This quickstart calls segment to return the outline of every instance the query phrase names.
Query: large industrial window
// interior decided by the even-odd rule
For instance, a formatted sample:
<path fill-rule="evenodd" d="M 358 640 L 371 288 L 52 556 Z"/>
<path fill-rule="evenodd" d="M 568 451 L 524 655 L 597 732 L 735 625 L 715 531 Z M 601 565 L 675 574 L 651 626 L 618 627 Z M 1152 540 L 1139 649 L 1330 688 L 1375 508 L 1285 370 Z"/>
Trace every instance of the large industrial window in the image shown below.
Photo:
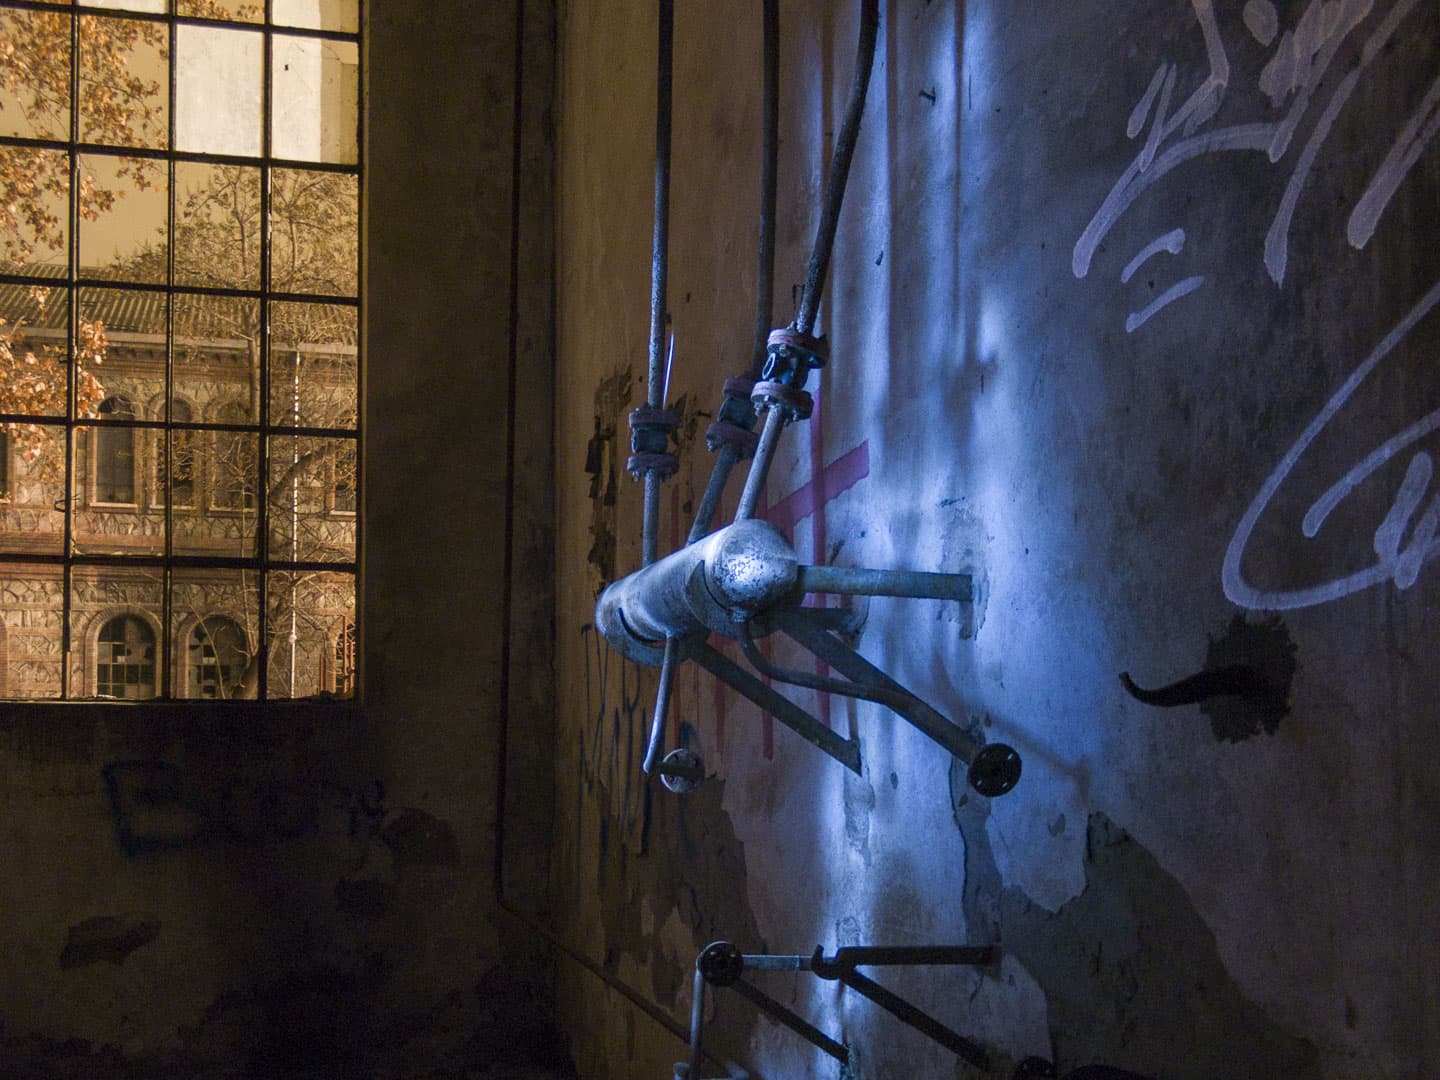
<path fill-rule="evenodd" d="M 359 334 L 360 40 L 359 0 L 0 0 L 0 635 L 0 696 L 11 698 L 185 698 L 262 699 L 350 695 L 354 686 L 353 646 L 338 655 L 337 628 L 354 627 L 357 559 Z"/>

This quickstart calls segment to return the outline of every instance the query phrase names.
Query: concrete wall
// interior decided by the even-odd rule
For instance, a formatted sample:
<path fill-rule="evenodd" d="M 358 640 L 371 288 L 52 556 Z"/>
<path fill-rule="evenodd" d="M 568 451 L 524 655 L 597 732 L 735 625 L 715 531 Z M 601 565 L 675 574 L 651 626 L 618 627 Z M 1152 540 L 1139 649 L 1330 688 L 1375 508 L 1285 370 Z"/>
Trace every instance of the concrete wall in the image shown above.
<path fill-rule="evenodd" d="M 890 1 L 821 324 L 834 346 L 814 419 L 786 434 L 766 504 L 811 562 L 971 572 L 981 588 L 975 604 L 874 600 L 859 650 L 947 714 L 1021 750 L 1020 787 L 993 802 L 972 794 L 936 746 L 877 706 L 791 694 L 863 744 L 865 775 L 856 778 L 690 666 L 681 673 L 668 740 L 699 749 L 714 777 L 684 801 L 642 786 L 638 772 L 655 680 L 596 641 L 591 608 L 600 585 L 639 565 L 640 490 L 623 474 L 627 411 L 644 398 L 654 94 L 654 4 L 566 4 L 559 40 L 557 484 L 559 495 L 557 902 L 572 945 L 676 1019 L 687 1016 L 692 958 L 715 937 L 778 953 L 857 943 L 1003 942 L 1006 959 L 992 971 L 891 974 L 890 984 L 993 1050 L 996 1076 L 1025 1054 L 1169 1077 L 1425 1078 L 1440 1070 L 1440 1008 L 1428 945 L 1440 936 L 1436 708 L 1432 474 L 1440 184 L 1436 107 L 1440 28 L 1434 4 Z M 662 498 L 662 550 L 682 536 L 711 464 L 699 434 L 719 402 L 720 381 L 746 367 L 754 301 L 760 76 L 759 5 L 723 2 L 677 5 L 671 295 L 681 470 Z M 831 142 L 851 76 L 857 3 L 784 2 L 778 324 L 793 312 Z M 856 1077 L 971 1076 L 953 1056 L 832 984 L 771 975 L 772 993 L 854 1048 Z M 597 1077 L 663 1076 L 681 1044 L 587 972 L 565 967 L 561 995 L 581 1071 Z M 718 1046 L 765 1076 L 837 1076 L 837 1065 L 731 996 L 712 1029 Z M 1275 693 L 1159 709 L 1127 696 L 1119 672 L 1147 687 L 1239 664 Z M 776 645 L 778 660 L 808 666 L 804 654 Z"/>
<path fill-rule="evenodd" d="M 107 1076 L 174 1065 L 177 1075 L 404 1076 L 548 1060 L 546 965 L 495 906 L 494 875 L 502 776 L 508 776 L 510 836 L 525 848 L 513 889 L 525 899 L 543 886 L 548 829 L 549 621 L 544 591 L 505 610 L 510 565 L 529 582 L 549 578 L 549 98 L 552 16 L 545 3 L 525 4 L 526 98 L 516 111 L 517 5 L 447 3 L 374 6 L 368 15 L 363 588 L 363 702 L 357 706 L 188 707 L 6 706 L 0 714 L 0 794 L 7 860 L 0 895 L 0 1071 L 8 1075 Z M 502 758 L 502 705 L 534 743 Z M 511 549 L 506 510 L 516 505 L 519 541 Z M 521 168 L 515 162 L 517 114 L 523 119 Z M 522 184 L 518 225 L 511 209 L 517 174 Z"/>

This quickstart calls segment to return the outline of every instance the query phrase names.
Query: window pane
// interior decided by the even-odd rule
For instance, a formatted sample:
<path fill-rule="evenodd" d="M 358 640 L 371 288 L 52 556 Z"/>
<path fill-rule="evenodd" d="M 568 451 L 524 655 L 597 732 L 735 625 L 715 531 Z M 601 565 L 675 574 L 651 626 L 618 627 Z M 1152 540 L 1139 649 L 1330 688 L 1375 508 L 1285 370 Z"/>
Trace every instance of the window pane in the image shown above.
<path fill-rule="evenodd" d="M 297 562 L 326 562 L 353 561 L 355 556 L 355 465 L 354 443 L 350 440 L 283 436 L 269 440 L 269 509 L 270 557 L 275 560 Z"/>
<path fill-rule="evenodd" d="M 70 158 L 66 152 L 27 147 L 0 146 L 0 273 L 34 273 L 42 267 L 56 267 L 63 273 L 66 266 L 69 237 L 68 200 L 70 184 Z"/>
<path fill-rule="evenodd" d="M 304 170 L 277 169 L 272 173 L 271 286 L 275 291 L 354 296 L 357 290 L 358 252 L 358 182 L 355 176 Z"/>
<path fill-rule="evenodd" d="M 281 159 L 352 164 L 358 160 L 358 46 L 353 42 L 339 42 L 322 39 L 276 36 L 273 41 L 272 92 L 272 154 Z"/>
<path fill-rule="evenodd" d="M 290 303 L 271 304 L 270 341 L 270 420 L 273 425 L 355 429 L 357 419 L 357 309 L 351 306 Z"/>
<path fill-rule="evenodd" d="M 243 298 L 185 295 L 174 297 L 174 327 L 175 343 L 174 366 L 175 392 L 200 407 L 199 420 L 232 423 L 258 423 L 260 359 L 258 349 L 260 302 Z M 218 419 L 222 410 L 226 420 Z"/>
<path fill-rule="evenodd" d="M 163 13 L 166 9 L 166 0 L 83 0 L 89 6 L 100 8 L 146 12 Z"/>
<path fill-rule="evenodd" d="M 152 504 L 163 506 L 170 503 L 177 512 L 196 507 L 199 434 L 191 429 L 176 428 L 168 431 L 149 432 L 154 469 L 151 493 Z M 171 405 L 171 421 L 176 424 L 195 420 L 194 409 L 183 398 L 176 398 Z M 155 419 L 164 419 L 164 402 L 162 398 L 153 409 Z"/>
<path fill-rule="evenodd" d="M 178 554 L 251 559 L 257 552 L 258 436 L 248 432 L 202 431 L 194 434 L 191 446 L 195 456 L 194 475 L 194 512 L 172 514 L 173 550 Z M 243 406 L 235 405 L 220 410 L 212 419 L 223 421 L 226 416 L 234 417 L 243 412 Z"/>
<path fill-rule="evenodd" d="M 0 697 L 19 699 L 60 697 L 62 676 L 63 577 L 59 566 L 0 564 Z"/>
<path fill-rule="evenodd" d="M 211 287 L 258 288 L 260 279 L 260 254 L 261 178 L 259 169 L 225 165 L 219 166 L 182 162 L 176 165 L 175 215 L 176 219 L 175 284 Z"/>
<path fill-rule="evenodd" d="M 353 671 L 336 671 L 337 649 L 337 640 L 354 621 L 355 576 L 341 573 L 275 573 L 268 578 L 267 614 L 269 643 L 268 688 L 271 697 L 280 698 L 334 695 L 338 683 L 348 689 L 353 686 Z"/>
<path fill-rule="evenodd" d="M 84 16 L 80 17 L 80 139 L 106 145 L 164 148 L 168 137 L 167 29 L 161 22 Z M 124 6 L 136 9 L 137 4 L 129 3 Z"/>
<path fill-rule="evenodd" d="M 68 305 L 65 289 L 32 285 L 0 284 L 0 412 L 38 416 L 63 416 L 66 411 L 66 344 L 68 321 Z"/>
<path fill-rule="evenodd" d="M 4 453 L 8 471 L 4 500 L 0 505 L 0 551 L 12 553 L 35 553 L 56 554 L 62 552 L 64 521 L 63 497 L 65 469 L 64 428 L 14 424 L 0 430 L 0 453 Z"/>
<path fill-rule="evenodd" d="M 136 700 L 154 698 L 159 692 L 162 660 L 159 644 L 161 617 L 162 573 L 156 568 L 79 567 L 72 570 L 71 623 L 71 696 Z"/>
<path fill-rule="evenodd" d="M 167 218 L 167 178 L 163 163 L 146 159 L 84 154 L 80 162 L 80 252 L 81 276 L 98 276 L 114 280 L 164 284 L 166 277 L 165 233 Z"/>
<path fill-rule="evenodd" d="M 0 68 L 0 134 L 49 139 L 67 139 L 69 134 L 70 88 L 70 17 L 64 13 L 0 10 L 0 52 L 6 57 Z"/>
<path fill-rule="evenodd" d="M 72 551 L 77 555 L 163 555 L 165 519 L 161 508 L 151 503 L 143 483 L 151 470 L 145 463 L 145 454 L 153 445 L 146 432 L 129 426 L 82 425 L 76 429 L 76 461 L 77 487 L 81 496 L 75 505 L 72 528 Z M 137 415 L 132 401 L 114 394 L 103 401 L 98 410 L 100 418 L 116 420 L 133 419 Z"/>
<path fill-rule="evenodd" d="M 273 0 L 273 21 L 279 25 L 347 32 L 359 31 L 358 0 Z"/>
<path fill-rule="evenodd" d="M 179 150 L 239 155 L 258 156 L 261 151 L 261 86 L 263 67 L 263 37 L 260 33 L 216 27 L 181 26 L 177 28 L 176 61 L 176 143 Z"/>
<path fill-rule="evenodd" d="M 193 16 L 224 19 L 229 21 L 258 22 L 263 19 L 263 4 L 258 0 L 177 0 L 177 13 L 182 16 Z"/>
<path fill-rule="evenodd" d="M 120 395 L 136 406 L 163 394 L 165 382 L 165 343 L 167 294 L 155 290 L 79 289 L 79 329 L 78 370 L 85 386 L 86 398 L 78 402 L 81 416 L 94 416 L 99 407 L 88 398 Z"/>
<path fill-rule="evenodd" d="M 175 628 L 174 694 L 178 697 L 217 699 L 254 699 L 258 690 L 258 659 L 256 645 L 258 638 L 259 592 L 254 572 L 232 570 L 180 568 L 174 571 L 172 593 L 172 618 Z"/>

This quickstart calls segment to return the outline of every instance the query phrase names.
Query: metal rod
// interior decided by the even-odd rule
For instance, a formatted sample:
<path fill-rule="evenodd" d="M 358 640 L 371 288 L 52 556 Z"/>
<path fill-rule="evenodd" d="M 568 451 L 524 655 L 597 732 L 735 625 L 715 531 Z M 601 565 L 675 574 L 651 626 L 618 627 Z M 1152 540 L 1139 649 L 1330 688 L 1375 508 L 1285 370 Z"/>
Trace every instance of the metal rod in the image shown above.
<path fill-rule="evenodd" d="M 879 19 L 878 0 L 861 0 L 860 27 L 854 76 L 847 110 L 837 137 L 801 302 L 793 326 L 802 333 L 810 333 L 814 325 L 833 247 L 839 216 L 864 107 L 875 51 Z"/>
<path fill-rule="evenodd" d="M 989 1055 L 983 1047 L 952 1030 L 910 1003 L 862 974 L 851 971 L 839 976 L 839 981 L 887 1011 L 903 1022 L 925 1034 L 980 1070 L 989 1067 Z"/>
<path fill-rule="evenodd" d="M 687 545 L 704 538 L 709 532 L 732 470 L 740 459 L 740 453 L 733 444 L 726 443 L 718 453 L 708 483 L 687 539 Z"/>
<path fill-rule="evenodd" d="M 793 955 L 745 954 L 741 957 L 746 971 L 809 971 L 811 967 L 811 956 Z"/>
<path fill-rule="evenodd" d="M 738 626 L 739 638 L 744 655 L 760 673 L 773 680 L 822 692 L 876 702 L 902 714 L 910 705 L 912 696 L 906 691 L 868 684 L 847 679 L 837 679 L 782 666 L 771 661 L 759 652 L 747 623 Z"/>
<path fill-rule="evenodd" d="M 973 597 L 972 577 L 966 574 L 952 574 L 899 570 L 885 570 L 823 566 L 799 566 L 798 588 L 805 593 L 819 593 L 941 599 L 969 602 Z"/>
<path fill-rule="evenodd" d="M 780 436 L 785 426 L 785 417 L 782 409 L 772 408 L 767 411 L 765 423 L 756 452 L 750 467 L 735 516 L 735 521 L 746 520 L 753 516 Z"/>
<path fill-rule="evenodd" d="M 656 700 L 647 749 L 642 768 L 647 776 L 652 772 L 662 752 L 665 721 L 675 674 L 679 661 L 679 639 L 671 636 L 666 641 L 658 683 Z"/>
<path fill-rule="evenodd" d="M 659 475 L 653 471 L 648 471 L 644 474 L 643 485 L 642 550 L 642 564 L 648 567 L 658 559 L 659 516 L 661 479 Z"/>
<path fill-rule="evenodd" d="M 659 0 L 656 83 L 656 145 L 654 179 L 650 320 L 648 351 L 647 404 L 653 409 L 664 408 L 665 376 L 664 336 L 668 271 L 668 253 L 673 64 L 673 0 Z M 659 511 L 661 476 L 652 470 L 645 472 L 642 529 L 642 563 L 647 566 L 658 558 Z"/>
<path fill-rule="evenodd" d="M 862 773 L 859 746 L 855 743 L 842 738 L 798 706 L 706 643 L 702 643 L 693 651 L 693 659 L 708 671 L 805 739 L 857 774 Z"/>
<path fill-rule="evenodd" d="M 848 946 L 840 948 L 825 964 L 844 966 L 849 969 L 859 966 L 878 966 L 989 965 L 999 961 L 1000 949 L 995 946 Z"/>
<path fill-rule="evenodd" d="M 781 630 L 848 678 L 895 694 L 894 701 L 885 702 L 893 710 L 962 761 L 970 763 L 980 746 L 975 738 L 826 631 L 811 624 L 804 616 L 804 608 L 775 614 L 774 621 Z"/>
<path fill-rule="evenodd" d="M 706 983 L 705 977 L 697 965 L 693 978 L 693 990 L 690 1021 L 690 1049 L 688 1071 L 688 1076 L 699 1080 L 702 1051 L 703 1008 Z"/>
<path fill-rule="evenodd" d="M 848 1048 L 843 1044 L 834 1040 L 791 1010 L 744 980 L 740 978 L 730 986 L 767 1015 L 788 1027 L 843 1064 L 848 1064 L 849 1058 Z"/>

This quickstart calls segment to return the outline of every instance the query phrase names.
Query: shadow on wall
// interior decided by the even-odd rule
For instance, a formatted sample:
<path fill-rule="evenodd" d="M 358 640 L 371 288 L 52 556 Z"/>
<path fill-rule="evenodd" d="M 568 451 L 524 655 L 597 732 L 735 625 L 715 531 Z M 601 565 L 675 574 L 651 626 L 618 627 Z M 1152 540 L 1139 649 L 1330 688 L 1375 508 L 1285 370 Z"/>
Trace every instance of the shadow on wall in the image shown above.
<path fill-rule="evenodd" d="M 1087 887 L 1054 914 L 1030 902 L 1020 889 L 1003 885 L 987 833 L 988 804 L 968 794 L 963 767 L 951 766 L 953 815 L 966 843 L 965 914 L 974 940 L 998 940 L 1035 977 L 1046 997 L 1055 1056 L 1061 1069 L 1101 1063 L 1173 1080 L 1210 1080 L 1224 1076 L 1284 1077 L 1288 1080 L 1320 1080 L 1319 1054 L 1313 1043 L 1286 1033 L 1241 993 L 1224 968 L 1213 936 L 1179 883 L 1131 836 L 1099 811 L 1090 814 L 1085 857 Z"/>

